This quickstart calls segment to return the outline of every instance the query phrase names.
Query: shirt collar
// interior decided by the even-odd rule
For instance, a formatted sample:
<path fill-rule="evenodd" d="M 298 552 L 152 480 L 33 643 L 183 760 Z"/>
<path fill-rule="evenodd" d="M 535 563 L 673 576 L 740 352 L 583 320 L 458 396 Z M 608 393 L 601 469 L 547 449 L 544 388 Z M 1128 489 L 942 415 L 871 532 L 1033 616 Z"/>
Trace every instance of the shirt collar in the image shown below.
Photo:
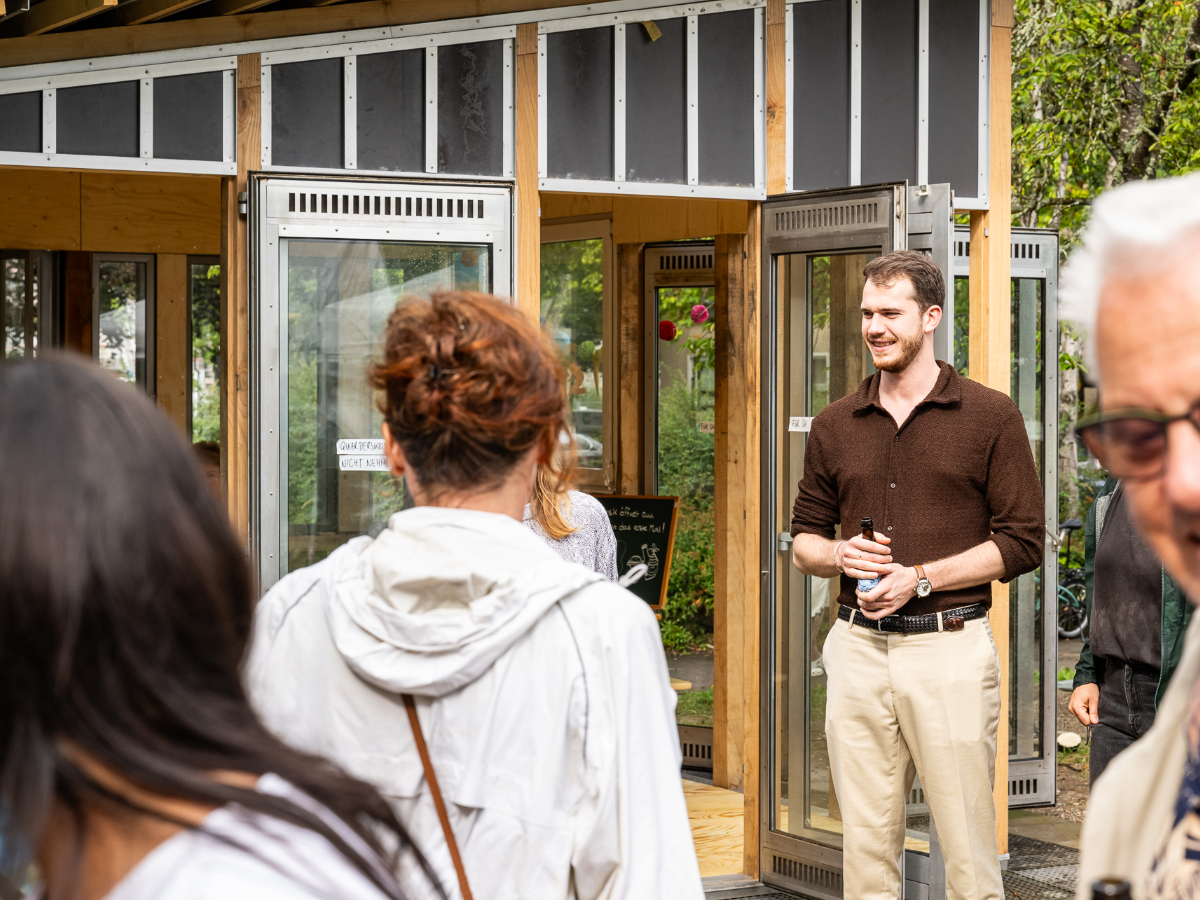
<path fill-rule="evenodd" d="M 948 405 L 960 402 L 962 397 L 961 377 L 951 364 L 938 360 L 940 374 L 932 390 L 922 402 L 917 405 L 917 409 L 926 404 L 943 404 Z M 877 372 L 861 383 L 855 394 L 853 413 L 857 415 L 873 408 L 886 412 L 882 406 L 879 397 L 881 374 Z"/>

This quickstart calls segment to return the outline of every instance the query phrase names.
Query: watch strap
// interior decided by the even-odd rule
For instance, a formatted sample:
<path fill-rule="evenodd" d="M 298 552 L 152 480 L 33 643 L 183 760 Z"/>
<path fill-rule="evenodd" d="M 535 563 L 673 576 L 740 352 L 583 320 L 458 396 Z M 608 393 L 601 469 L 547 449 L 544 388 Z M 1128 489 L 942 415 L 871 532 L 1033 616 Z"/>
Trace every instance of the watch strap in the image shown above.
<path fill-rule="evenodd" d="M 929 593 L 932 593 L 932 585 L 925 573 L 922 565 L 914 565 L 914 569 L 918 577 L 918 587 L 922 582 L 929 587 Z"/>

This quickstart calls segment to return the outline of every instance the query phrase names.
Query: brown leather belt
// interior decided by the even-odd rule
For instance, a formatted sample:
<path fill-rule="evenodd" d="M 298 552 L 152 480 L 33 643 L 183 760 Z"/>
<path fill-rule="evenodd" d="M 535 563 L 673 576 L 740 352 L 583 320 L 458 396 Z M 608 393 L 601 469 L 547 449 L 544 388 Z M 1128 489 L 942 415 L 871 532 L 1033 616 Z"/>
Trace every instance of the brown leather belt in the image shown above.
<path fill-rule="evenodd" d="M 986 617 L 988 610 L 981 603 L 937 613 L 918 615 L 901 615 L 895 614 L 874 620 L 867 617 L 859 610 L 840 604 L 838 615 L 841 620 L 884 633 L 913 634 L 963 630 L 967 621 Z"/>

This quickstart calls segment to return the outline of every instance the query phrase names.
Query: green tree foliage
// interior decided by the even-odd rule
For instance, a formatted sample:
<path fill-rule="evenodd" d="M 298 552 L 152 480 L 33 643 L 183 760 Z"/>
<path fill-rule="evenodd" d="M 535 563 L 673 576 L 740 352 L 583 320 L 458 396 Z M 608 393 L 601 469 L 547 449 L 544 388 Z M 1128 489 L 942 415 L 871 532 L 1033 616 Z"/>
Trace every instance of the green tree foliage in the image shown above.
<path fill-rule="evenodd" d="M 1091 203 L 1102 190 L 1126 181 L 1167 176 L 1193 170 L 1200 164 L 1200 130 L 1195 125 L 1200 108 L 1197 79 L 1200 69 L 1200 0 L 1016 0 L 1016 26 L 1013 33 L 1013 212 L 1015 224 L 1061 228 L 1064 251 L 1076 242 L 1087 219 Z"/>
<path fill-rule="evenodd" d="M 192 383 L 192 441 L 220 441 L 220 265 L 191 265 L 191 273 Z M 200 369 L 215 372 L 215 381 L 211 384 L 203 382 Z M 195 364 L 202 361 L 201 367 Z"/>

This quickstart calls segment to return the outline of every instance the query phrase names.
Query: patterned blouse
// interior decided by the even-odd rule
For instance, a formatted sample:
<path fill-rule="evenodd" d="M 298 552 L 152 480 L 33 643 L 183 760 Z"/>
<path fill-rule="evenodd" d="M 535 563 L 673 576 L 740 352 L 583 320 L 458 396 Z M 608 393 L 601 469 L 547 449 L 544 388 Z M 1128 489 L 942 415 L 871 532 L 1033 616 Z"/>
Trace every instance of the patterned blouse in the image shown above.
<path fill-rule="evenodd" d="M 617 542 L 606 511 L 602 504 L 592 496 L 578 491 L 570 491 L 568 495 L 570 507 L 566 517 L 570 525 L 575 527 L 575 531 L 558 540 L 549 537 L 539 523 L 533 519 L 531 505 L 527 504 L 524 511 L 524 522 L 563 559 L 583 565 L 615 582 L 618 576 L 617 565 Z"/>

